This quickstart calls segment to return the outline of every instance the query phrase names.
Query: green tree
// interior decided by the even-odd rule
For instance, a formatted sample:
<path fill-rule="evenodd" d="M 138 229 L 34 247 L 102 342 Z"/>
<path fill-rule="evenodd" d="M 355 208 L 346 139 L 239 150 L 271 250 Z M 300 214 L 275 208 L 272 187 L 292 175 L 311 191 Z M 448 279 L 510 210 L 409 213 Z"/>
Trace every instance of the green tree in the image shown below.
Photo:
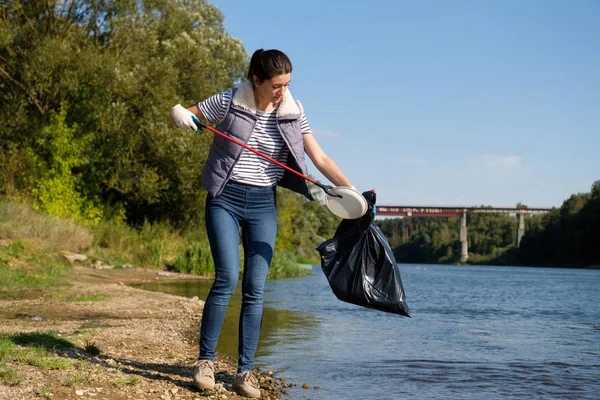
<path fill-rule="evenodd" d="M 33 190 L 36 182 L 27 177 L 46 175 L 49 159 L 39 139 L 44 135 L 41 128 L 50 124 L 51 111 L 57 112 L 64 103 L 70 104 L 64 119 L 67 126 L 74 127 L 72 134 L 74 140 L 90 137 L 83 151 L 86 162 L 76 168 L 82 179 L 77 188 L 81 196 L 100 199 L 108 208 L 125 209 L 129 222 L 141 225 L 145 219 L 155 221 L 165 219 L 180 225 L 201 224 L 205 194 L 200 183 L 201 170 L 212 138 L 209 134 L 196 135 L 171 128 L 167 121 L 168 110 L 177 103 L 190 105 L 235 84 L 243 76 L 247 63 L 247 53 L 242 43 L 228 34 L 224 29 L 222 12 L 204 0 L 148 0 L 132 1 L 74 0 L 67 2 L 40 0 L 17 1 L 0 3 L 0 117 L 4 123 L 0 127 L 0 167 L 7 172 L 0 181 L 0 193 L 26 198 Z"/>
<path fill-rule="evenodd" d="M 83 152 L 85 145 L 85 139 L 74 139 L 73 135 L 77 127 L 70 127 L 64 122 L 67 111 L 66 106 L 58 113 L 51 112 L 51 123 L 42 130 L 44 136 L 39 140 L 41 149 L 45 150 L 48 165 L 45 174 L 33 190 L 34 206 L 37 209 L 58 217 L 74 218 L 80 220 L 96 223 L 100 221 L 102 217 L 101 208 L 96 206 L 91 198 L 86 198 L 77 188 L 83 184 L 79 177 L 74 172 L 75 168 L 83 166 L 86 162 Z"/>
<path fill-rule="evenodd" d="M 525 235 L 517 256 L 517 261 L 522 264 L 529 265 L 574 266 L 596 265 L 600 264 L 600 237 L 598 233 L 600 229 L 600 198 L 597 194 L 599 185 L 597 180 L 592 186 L 591 193 L 584 193 L 574 194 L 564 201 L 561 207 L 543 216 L 533 229 Z"/>
<path fill-rule="evenodd" d="M 591 189 L 591 196 L 594 198 L 599 198 L 600 196 L 600 180 L 598 180 L 594 182 Z"/>
<path fill-rule="evenodd" d="M 201 173 L 213 136 L 206 132 L 200 134 L 174 129 L 168 122 L 168 111 L 177 103 L 188 106 L 235 85 L 244 77 L 248 62 L 248 54 L 243 44 L 225 31 L 221 10 L 204 0 L 68 0 L 16 0 L 0 2 L 0 121 L 0 197 L 34 200 L 37 208 L 51 214 L 95 221 L 101 218 L 122 220 L 142 231 L 147 227 L 168 223 L 194 239 L 187 258 L 179 263 L 190 264 L 200 257 L 206 261 L 203 215 L 206 193 L 201 184 Z M 278 202 L 280 214 L 277 248 L 298 254 L 301 261 L 318 261 L 315 248 L 321 241 L 332 237 L 340 221 L 317 202 L 310 202 L 288 191 L 279 190 Z"/>

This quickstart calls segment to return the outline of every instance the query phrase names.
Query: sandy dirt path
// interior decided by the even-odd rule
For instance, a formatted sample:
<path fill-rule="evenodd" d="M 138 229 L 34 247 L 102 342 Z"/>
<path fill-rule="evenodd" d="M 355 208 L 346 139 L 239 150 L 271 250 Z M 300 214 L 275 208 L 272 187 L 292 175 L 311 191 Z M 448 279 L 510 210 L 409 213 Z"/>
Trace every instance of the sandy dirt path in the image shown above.
<path fill-rule="evenodd" d="M 31 339 L 35 333 L 57 338 L 67 340 L 76 346 L 64 349 L 48 349 L 57 357 L 64 358 L 70 364 L 67 368 L 46 370 L 17 360 L 10 361 L 5 367 L 18 371 L 16 376 L 0 378 L 0 399 L 14 400 L 27 399 L 217 399 L 241 398 L 232 392 L 231 386 L 236 368 L 236 361 L 219 355 L 216 362 L 216 389 L 211 392 L 200 392 L 191 385 L 192 366 L 198 352 L 198 332 L 203 305 L 202 301 L 161 293 L 146 291 L 127 286 L 134 283 L 202 278 L 152 270 L 101 270 L 75 266 L 72 286 L 60 293 L 27 300 L 0 300 L 0 333 L 9 338 L 20 337 Z M 258 372 L 264 398 L 282 398 L 288 385 L 282 378 L 274 377 L 270 371 Z M 25 346 L 36 346 L 30 342 Z"/>

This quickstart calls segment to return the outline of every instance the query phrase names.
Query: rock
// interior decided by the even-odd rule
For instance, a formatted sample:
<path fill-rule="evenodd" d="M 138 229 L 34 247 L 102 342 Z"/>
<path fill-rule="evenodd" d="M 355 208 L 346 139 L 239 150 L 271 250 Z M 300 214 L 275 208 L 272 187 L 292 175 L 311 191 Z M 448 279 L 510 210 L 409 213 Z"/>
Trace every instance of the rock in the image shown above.
<path fill-rule="evenodd" d="M 311 386 L 307 383 L 304 383 L 302 386 L 302 388 L 307 389 L 311 388 L 309 387 Z"/>
<path fill-rule="evenodd" d="M 75 393 L 77 396 L 82 396 L 84 395 L 84 391 L 82 390 L 76 390 Z"/>
<path fill-rule="evenodd" d="M 166 271 L 159 271 L 155 274 L 159 276 L 168 277 L 177 276 L 177 274 L 172 272 Z"/>
<path fill-rule="evenodd" d="M 43 318 L 39 316 L 36 316 L 29 318 L 34 321 L 42 321 L 43 319 Z"/>
<path fill-rule="evenodd" d="M 86 255 L 74 253 L 66 251 L 60 251 L 63 256 L 71 263 L 73 263 L 76 261 L 84 261 L 88 260 Z"/>
<path fill-rule="evenodd" d="M 319 390 L 320 388 L 320 386 L 314 386 L 315 391 L 316 390 Z"/>
<path fill-rule="evenodd" d="M 172 388 L 170 391 L 171 394 L 174 395 L 178 392 L 179 389 L 177 388 Z"/>

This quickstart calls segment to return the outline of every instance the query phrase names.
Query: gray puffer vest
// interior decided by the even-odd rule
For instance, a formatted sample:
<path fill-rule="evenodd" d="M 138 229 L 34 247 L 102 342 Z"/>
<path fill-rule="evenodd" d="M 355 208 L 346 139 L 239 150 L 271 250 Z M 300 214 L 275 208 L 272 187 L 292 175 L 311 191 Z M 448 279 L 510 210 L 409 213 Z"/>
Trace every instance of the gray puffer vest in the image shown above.
<path fill-rule="evenodd" d="M 243 151 L 242 147 L 220 136 L 215 134 L 202 175 L 202 184 L 211 196 L 216 197 L 220 195 L 228 181 L 234 166 Z M 225 117 L 217 126 L 217 130 L 236 139 L 245 144 L 247 143 L 256 123 L 256 110 L 252 82 L 248 80 L 243 83 L 233 91 L 233 96 L 230 107 Z M 301 127 L 301 103 L 294 101 L 291 92 L 287 91 L 276 113 L 276 119 L 277 127 L 290 151 L 286 165 L 303 174 L 308 175 L 304 155 L 304 148 Z M 286 170 L 278 185 L 284 187 L 301 194 L 310 200 L 314 199 L 304 179 Z"/>

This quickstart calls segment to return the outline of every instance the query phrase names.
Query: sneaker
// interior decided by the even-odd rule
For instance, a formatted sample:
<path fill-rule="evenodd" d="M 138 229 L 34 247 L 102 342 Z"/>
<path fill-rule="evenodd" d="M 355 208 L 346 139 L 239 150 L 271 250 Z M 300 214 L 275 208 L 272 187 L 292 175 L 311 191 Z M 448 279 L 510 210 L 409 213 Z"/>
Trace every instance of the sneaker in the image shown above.
<path fill-rule="evenodd" d="M 242 373 L 238 373 L 235 377 L 233 383 L 233 389 L 237 394 L 251 398 L 260 398 L 261 396 L 260 386 L 258 381 L 256 377 L 249 371 L 247 371 Z"/>
<path fill-rule="evenodd" d="M 198 360 L 195 364 L 193 375 L 193 379 L 194 383 L 198 389 L 203 390 L 213 390 L 215 385 L 214 372 L 214 365 L 213 361 L 207 360 Z"/>

